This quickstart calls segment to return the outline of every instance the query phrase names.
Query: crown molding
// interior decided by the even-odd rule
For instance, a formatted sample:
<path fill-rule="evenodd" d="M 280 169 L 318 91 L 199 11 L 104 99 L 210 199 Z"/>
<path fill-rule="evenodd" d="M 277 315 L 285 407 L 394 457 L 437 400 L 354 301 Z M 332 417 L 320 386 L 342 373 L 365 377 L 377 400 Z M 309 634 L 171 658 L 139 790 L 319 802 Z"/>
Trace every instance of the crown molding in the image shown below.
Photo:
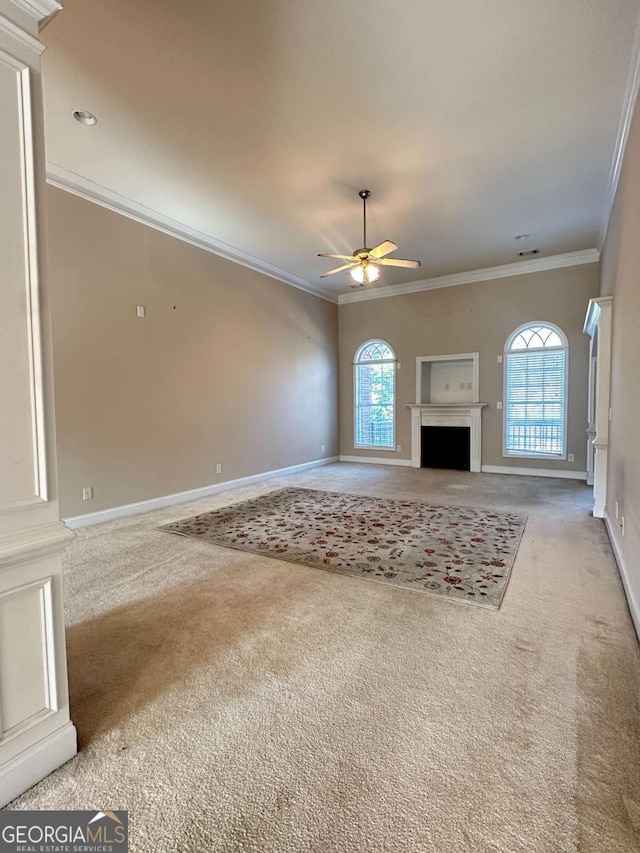
<path fill-rule="evenodd" d="M 632 51 L 630 68 L 624 97 L 623 105 L 609 178 L 601 228 L 597 244 L 599 252 L 603 251 L 616 194 L 625 153 L 631 125 L 640 87 L 640 17 L 639 15 Z"/>
<path fill-rule="evenodd" d="M 551 256 L 546 258 L 539 258 L 465 272 L 447 275 L 396 285 L 392 285 L 340 295 L 338 299 L 339 304 L 378 299 L 430 290 L 496 279 L 597 262 L 600 257 L 599 251 L 593 248 L 585 250 Z"/>
<path fill-rule="evenodd" d="M 88 179 L 52 163 L 47 162 L 47 183 L 188 243 L 332 303 L 342 304 L 384 298 L 434 289 L 596 262 L 601 258 L 598 249 L 591 249 L 543 258 L 536 258 L 503 265 L 437 277 L 403 284 L 386 286 L 333 296 L 309 282 L 218 240 L 211 236 L 164 215 Z"/>
<path fill-rule="evenodd" d="M 46 170 L 48 184 L 66 191 L 154 229 L 257 272 L 335 304 L 338 300 L 307 281 L 214 238 L 187 225 L 162 214 L 90 180 L 47 161 Z"/>

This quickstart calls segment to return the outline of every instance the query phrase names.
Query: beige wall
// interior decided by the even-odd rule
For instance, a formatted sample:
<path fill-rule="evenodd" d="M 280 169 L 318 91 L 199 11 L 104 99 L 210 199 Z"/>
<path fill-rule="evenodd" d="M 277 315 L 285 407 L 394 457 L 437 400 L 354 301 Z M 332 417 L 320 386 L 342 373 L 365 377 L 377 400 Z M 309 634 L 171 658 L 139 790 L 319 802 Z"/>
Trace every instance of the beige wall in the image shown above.
<path fill-rule="evenodd" d="M 588 299 L 598 294 L 599 280 L 597 263 L 391 297 L 340 305 L 340 446 L 342 455 L 376 456 L 392 459 L 411 459 L 410 414 L 403 404 L 415 401 L 415 357 L 453 353 L 479 352 L 480 401 L 490 404 L 483 410 L 482 464 L 489 465 L 586 471 L 586 425 L 589 340 L 582 332 Z M 574 463 L 502 456 L 502 411 L 497 410 L 496 403 L 503 400 L 503 367 L 497 361 L 511 332 L 524 322 L 538 320 L 550 321 L 562 328 L 569 340 L 568 453 L 575 453 Z M 372 337 L 380 337 L 392 345 L 402 366 L 398 372 L 396 441 L 401 445 L 401 452 L 380 452 L 354 449 L 352 362 L 358 346 Z"/>
<path fill-rule="evenodd" d="M 62 191 L 48 187 L 49 244 L 61 514 L 68 517 L 328 457 L 337 454 L 337 306 L 166 235 Z M 82 488 L 93 486 L 94 500 L 82 502 Z M 136 317 L 136 304 L 147 307 L 144 320 Z M 216 463 L 222 463 L 223 475 L 215 475 Z"/>
<path fill-rule="evenodd" d="M 619 184 L 603 253 L 602 268 L 602 295 L 613 295 L 611 395 L 612 418 L 610 425 L 607 497 L 607 513 L 611 521 L 610 531 L 624 563 L 635 606 L 636 619 L 640 619 L 640 461 L 640 443 L 638 439 L 640 423 L 640 144 L 640 107 L 636 106 Z M 625 536 L 615 518 L 615 501 L 625 520 Z"/>

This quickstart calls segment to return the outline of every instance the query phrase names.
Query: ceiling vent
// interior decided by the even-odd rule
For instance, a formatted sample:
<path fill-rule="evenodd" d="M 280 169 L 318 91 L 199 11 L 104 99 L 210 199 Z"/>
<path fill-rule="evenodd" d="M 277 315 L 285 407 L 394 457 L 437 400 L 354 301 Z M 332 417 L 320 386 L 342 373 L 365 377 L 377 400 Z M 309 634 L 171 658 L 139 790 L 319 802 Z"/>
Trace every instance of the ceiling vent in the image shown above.
<path fill-rule="evenodd" d="M 529 250 L 525 251 L 522 251 L 518 253 L 519 257 L 525 257 L 534 256 L 539 254 L 540 250 L 536 248 L 536 249 Z"/>

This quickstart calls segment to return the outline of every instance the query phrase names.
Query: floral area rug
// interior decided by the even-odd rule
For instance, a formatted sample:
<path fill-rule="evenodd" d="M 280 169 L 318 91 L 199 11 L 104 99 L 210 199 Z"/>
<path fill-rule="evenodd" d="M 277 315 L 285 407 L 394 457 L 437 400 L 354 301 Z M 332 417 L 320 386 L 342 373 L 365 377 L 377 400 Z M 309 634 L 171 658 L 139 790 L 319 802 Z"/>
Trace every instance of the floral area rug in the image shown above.
<path fill-rule="evenodd" d="M 525 525 L 526 516 L 464 507 L 437 506 L 419 502 L 371 497 L 299 488 L 284 488 L 259 497 L 162 526 L 161 530 L 289 561 L 497 609 L 500 605 Z"/>

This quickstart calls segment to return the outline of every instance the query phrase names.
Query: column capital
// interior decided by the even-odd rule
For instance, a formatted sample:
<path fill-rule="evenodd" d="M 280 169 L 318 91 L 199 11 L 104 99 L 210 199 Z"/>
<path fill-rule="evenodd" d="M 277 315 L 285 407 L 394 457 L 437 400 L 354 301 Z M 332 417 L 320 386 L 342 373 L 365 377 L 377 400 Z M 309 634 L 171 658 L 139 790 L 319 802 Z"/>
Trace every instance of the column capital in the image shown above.
<path fill-rule="evenodd" d="M 30 39 L 37 41 L 39 33 L 62 8 L 61 3 L 56 0 L 0 0 L 0 19 L 3 23 L 3 28 L 11 34 L 20 36 L 20 30 L 22 33 L 22 41 Z"/>
<path fill-rule="evenodd" d="M 29 15 L 40 23 L 52 17 L 62 9 L 61 3 L 56 0 L 9 0 L 10 4 L 15 6 L 23 12 Z"/>

